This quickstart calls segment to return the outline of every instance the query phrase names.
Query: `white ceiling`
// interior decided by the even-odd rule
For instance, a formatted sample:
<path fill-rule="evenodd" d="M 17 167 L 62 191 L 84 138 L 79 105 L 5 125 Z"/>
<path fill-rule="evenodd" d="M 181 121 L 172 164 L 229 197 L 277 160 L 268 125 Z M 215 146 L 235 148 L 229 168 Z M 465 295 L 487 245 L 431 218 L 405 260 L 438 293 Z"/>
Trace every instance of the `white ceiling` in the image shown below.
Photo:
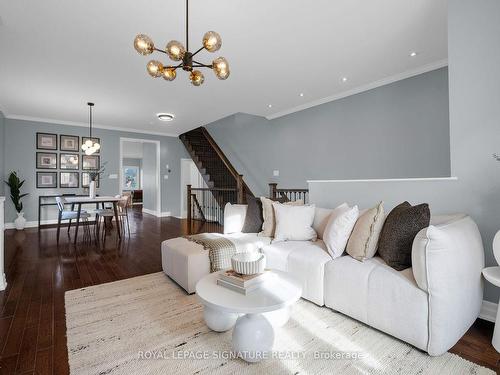
<path fill-rule="evenodd" d="M 86 101 L 95 101 L 95 121 L 97 126 L 128 129 L 153 133 L 177 134 L 237 112 L 245 112 L 271 118 L 306 106 L 356 91 L 392 76 L 403 76 L 441 66 L 447 57 L 447 0 L 441 0 L 217 0 L 190 0 L 190 50 L 200 47 L 204 31 L 214 30 L 219 32 L 223 40 L 222 49 L 214 54 L 203 51 L 197 57 L 207 63 L 219 55 L 225 56 L 230 62 L 231 76 L 227 81 L 218 81 L 212 71 L 205 71 L 205 85 L 193 88 L 182 69 L 174 82 L 150 78 L 144 69 L 149 58 L 138 55 L 132 46 L 135 34 L 144 33 L 151 36 L 160 49 L 171 39 L 184 40 L 184 0 L 151 0 L 146 2 L 103 0 L 0 0 L 0 108 L 7 117 L 51 120 L 72 124 L 86 124 L 88 116 Z M 173 122 L 159 122 L 155 117 L 156 112 L 172 112 L 176 117 Z M 413 49 L 420 53 L 414 58 L 408 56 Z M 166 63 L 166 55 L 154 55 Z M 340 82 L 343 76 L 349 77 L 346 83 Z"/>

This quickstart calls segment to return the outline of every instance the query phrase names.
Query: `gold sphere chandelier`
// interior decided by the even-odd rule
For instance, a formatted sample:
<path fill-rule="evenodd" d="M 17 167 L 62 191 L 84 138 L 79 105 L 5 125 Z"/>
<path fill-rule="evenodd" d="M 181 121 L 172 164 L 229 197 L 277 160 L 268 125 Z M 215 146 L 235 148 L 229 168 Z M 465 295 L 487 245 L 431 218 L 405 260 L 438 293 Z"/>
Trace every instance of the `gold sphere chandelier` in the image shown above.
<path fill-rule="evenodd" d="M 147 63 L 146 69 L 149 75 L 154 78 L 162 77 L 168 81 L 173 81 L 177 75 L 176 70 L 180 68 L 189 73 L 189 79 L 193 86 L 199 86 L 203 84 L 205 78 L 202 72 L 196 68 L 209 68 L 213 70 L 217 78 L 221 80 L 227 79 L 230 75 L 229 62 L 223 57 L 219 57 L 213 60 L 211 64 L 204 64 L 194 59 L 194 56 L 204 49 L 212 53 L 218 51 L 222 45 L 222 40 L 219 34 L 214 31 L 209 31 L 204 34 L 202 41 L 203 46 L 193 53 L 189 51 L 189 7 L 188 0 L 186 0 L 186 48 L 181 42 L 174 40 L 168 42 L 164 50 L 156 48 L 151 38 L 146 35 L 142 34 L 137 35 L 134 40 L 134 47 L 137 52 L 142 55 L 150 55 L 155 51 L 167 54 L 170 59 L 176 62 L 181 61 L 176 65 L 163 65 L 159 60 L 152 60 Z"/>

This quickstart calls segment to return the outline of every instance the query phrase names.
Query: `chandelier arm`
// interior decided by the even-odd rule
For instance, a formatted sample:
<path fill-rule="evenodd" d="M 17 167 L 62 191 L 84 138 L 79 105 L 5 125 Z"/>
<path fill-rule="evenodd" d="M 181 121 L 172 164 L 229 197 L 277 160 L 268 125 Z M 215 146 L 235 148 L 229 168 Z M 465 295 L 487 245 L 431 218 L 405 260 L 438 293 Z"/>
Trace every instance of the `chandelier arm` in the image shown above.
<path fill-rule="evenodd" d="M 213 65 L 209 65 L 201 63 L 197 61 L 193 60 L 193 64 L 194 63 L 199 65 L 196 65 L 196 67 L 200 67 L 213 68 Z M 195 65 L 192 66 L 195 67 Z"/>
<path fill-rule="evenodd" d="M 167 52 L 163 50 L 156 48 L 154 48 L 154 50 L 162 53 L 167 54 Z"/>
<path fill-rule="evenodd" d="M 186 50 L 189 51 L 189 37 L 188 33 L 189 17 L 189 11 L 188 0 L 186 0 Z"/>
<path fill-rule="evenodd" d="M 191 55 L 194 56 L 206 48 L 202 46 L 201 48 L 200 48 Z"/>

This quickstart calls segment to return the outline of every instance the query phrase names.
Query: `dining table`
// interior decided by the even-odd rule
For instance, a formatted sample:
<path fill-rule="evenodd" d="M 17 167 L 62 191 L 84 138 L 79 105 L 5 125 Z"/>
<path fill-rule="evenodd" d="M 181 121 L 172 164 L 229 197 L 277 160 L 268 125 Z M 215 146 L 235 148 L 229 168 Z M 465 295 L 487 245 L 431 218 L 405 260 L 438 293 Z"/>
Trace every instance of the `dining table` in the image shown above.
<path fill-rule="evenodd" d="M 121 239 L 121 235 L 120 222 L 118 216 L 118 210 L 117 205 L 121 198 L 110 196 L 97 196 L 93 198 L 88 196 L 72 196 L 70 197 L 66 197 L 65 199 L 67 203 L 71 204 L 72 210 L 73 211 L 75 210 L 75 206 L 77 206 L 77 214 L 74 243 L 76 244 L 77 240 L 80 221 L 80 217 L 82 210 L 82 205 L 87 204 L 95 204 L 97 208 L 100 204 L 103 209 L 106 203 L 111 203 L 113 207 L 117 231 L 119 239 Z"/>

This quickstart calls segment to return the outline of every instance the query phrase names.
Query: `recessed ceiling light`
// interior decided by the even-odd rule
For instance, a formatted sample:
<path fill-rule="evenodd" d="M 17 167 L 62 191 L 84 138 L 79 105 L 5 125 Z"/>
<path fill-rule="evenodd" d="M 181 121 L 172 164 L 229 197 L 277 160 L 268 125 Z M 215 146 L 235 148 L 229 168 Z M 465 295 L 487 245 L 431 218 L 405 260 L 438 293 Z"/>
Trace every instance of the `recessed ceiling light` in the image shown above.
<path fill-rule="evenodd" d="M 272 108 L 272 104 L 268 104 L 268 108 Z"/>
<path fill-rule="evenodd" d="M 344 83 L 347 82 L 348 78 L 347 80 L 347 77 L 342 77 L 341 81 Z"/>
<path fill-rule="evenodd" d="M 155 116 L 161 121 L 167 121 L 165 122 L 171 121 L 173 120 L 175 116 L 173 114 L 167 113 L 159 113 Z"/>
<path fill-rule="evenodd" d="M 416 51 L 412 51 L 409 56 L 412 57 L 413 57 L 417 56 L 417 52 Z"/>
<path fill-rule="evenodd" d="M 300 97 L 304 97 L 304 93 L 300 93 L 300 95 L 299 93 Z"/>

